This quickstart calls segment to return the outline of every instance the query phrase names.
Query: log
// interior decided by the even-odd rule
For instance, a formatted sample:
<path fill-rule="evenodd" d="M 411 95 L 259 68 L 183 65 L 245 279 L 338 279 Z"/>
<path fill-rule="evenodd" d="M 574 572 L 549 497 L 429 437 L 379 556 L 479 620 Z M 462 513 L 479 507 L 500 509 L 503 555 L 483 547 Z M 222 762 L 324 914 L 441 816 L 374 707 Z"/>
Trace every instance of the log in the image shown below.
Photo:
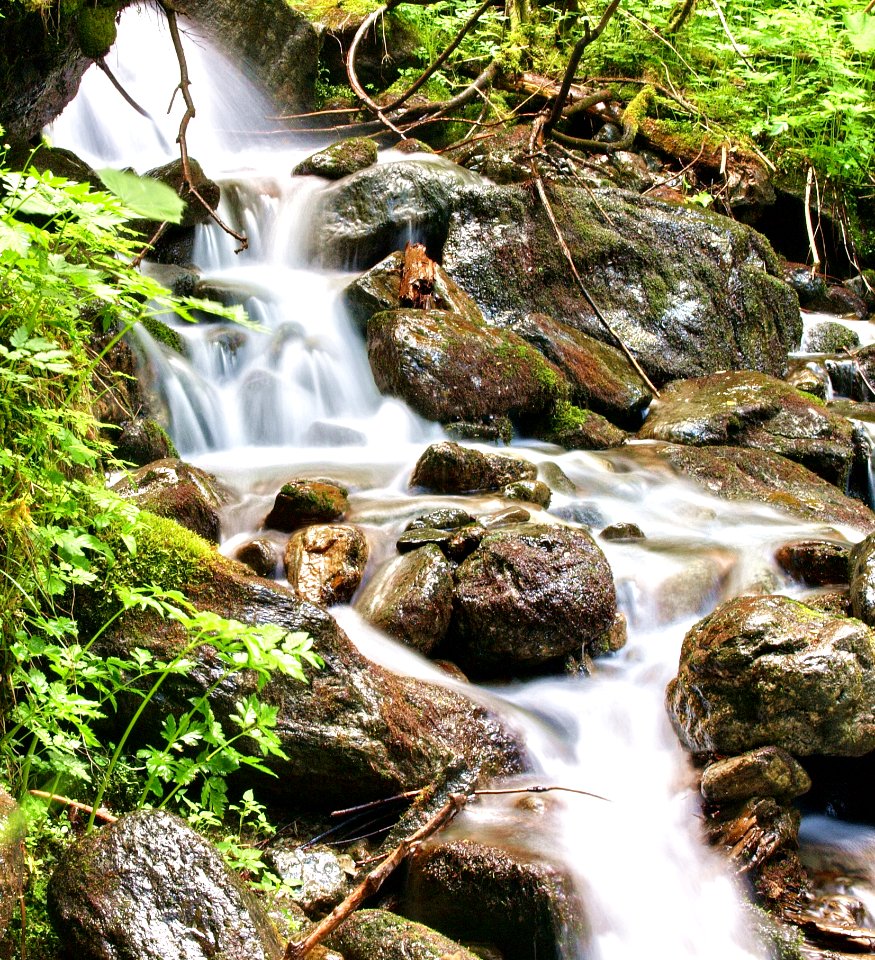
<path fill-rule="evenodd" d="M 424 245 L 420 243 L 409 244 L 405 247 L 399 294 L 400 306 L 418 309 L 432 309 L 435 280 L 435 262 L 429 258 Z"/>

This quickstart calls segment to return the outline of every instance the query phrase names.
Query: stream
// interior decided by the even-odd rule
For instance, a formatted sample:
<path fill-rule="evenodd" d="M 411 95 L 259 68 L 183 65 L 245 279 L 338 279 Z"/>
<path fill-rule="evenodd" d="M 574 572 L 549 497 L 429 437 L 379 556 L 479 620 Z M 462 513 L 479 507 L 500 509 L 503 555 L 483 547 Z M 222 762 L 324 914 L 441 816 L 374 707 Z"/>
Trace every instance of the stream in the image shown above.
<path fill-rule="evenodd" d="M 531 506 L 532 520 L 598 529 L 622 521 L 639 525 L 647 539 L 636 543 L 599 542 L 613 569 L 620 609 L 628 620 L 628 644 L 620 653 L 598 661 L 592 676 L 539 679 L 475 691 L 524 735 L 537 771 L 523 782 L 561 784 L 605 797 L 555 795 L 543 831 L 519 833 L 509 797 L 492 797 L 470 806 L 449 829 L 453 834 L 521 845 L 566 865 L 581 893 L 585 916 L 568 938 L 566 957 L 623 960 L 648 956 L 717 960 L 767 955 L 751 933 L 739 891 L 726 863 L 702 842 L 695 772 L 671 728 L 662 702 L 666 684 L 675 673 L 686 628 L 721 601 L 750 590 L 799 595 L 803 589 L 789 581 L 772 560 L 776 545 L 802 537 L 857 541 L 859 532 L 795 521 L 762 505 L 723 502 L 677 479 L 643 441 L 603 453 L 567 452 L 549 444 L 517 439 L 512 452 L 538 464 L 554 495 L 547 512 Z M 371 550 L 366 578 L 394 553 L 396 538 L 410 519 L 439 505 L 459 504 L 460 498 L 417 495 L 406 486 L 412 467 L 425 447 L 444 435 L 397 400 L 381 397 L 373 382 L 362 337 L 345 314 L 338 295 L 356 274 L 321 270 L 312 264 L 306 237 L 324 181 L 289 175 L 294 165 L 324 144 L 308 136 L 273 131 L 273 106 L 230 62 L 200 37 L 185 37 L 198 115 L 189 128 L 189 149 L 222 188 L 221 215 L 248 234 L 250 249 L 236 256 L 233 240 L 214 225 L 198 228 L 194 259 L 207 282 L 237 291 L 258 331 L 216 322 L 176 326 L 189 347 L 186 360 L 142 333 L 140 345 L 153 371 L 168 429 L 183 458 L 217 475 L 237 496 L 224 517 L 222 552 L 230 555 L 257 530 L 280 485 L 292 476 L 328 477 L 350 488 L 350 521 L 364 530 Z M 106 60 L 123 85 L 155 120 L 137 116 L 95 68 L 86 73 L 79 95 L 48 133 L 54 144 L 72 149 L 95 167 L 132 165 L 139 173 L 175 157 L 179 104 L 166 116 L 178 69 L 167 32 L 155 12 L 133 9 L 124 14 L 116 46 Z M 351 607 L 331 611 L 366 656 L 392 669 L 447 683 L 435 666 L 365 624 Z M 872 830 L 809 816 L 802 833 L 811 856 L 842 858 L 870 850 L 875 842 Z M 494 514 L 508 506 L 498 497 L 464 498 L 465 510 Z M 854 894 L 875 904 L 875 888 L 864 874 Z M 397 159 L 387 150 L 379 162 Z"/>

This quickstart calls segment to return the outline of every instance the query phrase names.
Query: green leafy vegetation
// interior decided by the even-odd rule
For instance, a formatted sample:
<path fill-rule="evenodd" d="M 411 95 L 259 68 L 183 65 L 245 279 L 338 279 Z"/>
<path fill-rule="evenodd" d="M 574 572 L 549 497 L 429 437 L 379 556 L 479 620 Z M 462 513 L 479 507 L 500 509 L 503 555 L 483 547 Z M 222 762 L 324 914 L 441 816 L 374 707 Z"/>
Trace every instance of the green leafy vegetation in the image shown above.
<path fill-rule="evenodd" d="M 104 471 L 120 468 L 93 417 L 93 375 L 104 354 L 135 324 L 150 314 L 173 313 L 190 320 L 203 301 L 179 301 L 128 265 L 141 244 L 125 224 L 137 215 L 179 220 L 180 211 L 161 185 L 107 177 L 115 193 L 102 193 L 32 169 L 24 173 L 8 169 L 0 160 L 0 523 L 0 655 L 3 667 L 0 694 L 0 781 L 24 802 L 30 822 L 29 955 L 50 956 L 54 948 L 41 902 L 48 870 L 69 838 L 68 827 L 27 792 L 34 788 L 55 795 L 62 793 L 97 810 L 111 797 L 118 812 L 147 804 L 168 806 L 219 829 L 230 806 L 225 777 L 241 767 L 269 773 L 265 759 L 284 755 L 275 733 L 276 710 L 259 701 L 258 692 L 277 673 L 305 683 L 304 665 L 320 666 L 308 636 L 269 625 L 253 627 L 197 609 L 175 588 L 213 551 L 174 522 L 148 516 L 105 488 Z M 135 648 L 119 658 L 96 652 L 97 641 L 118 619 L 137 609 L 173 622 L 184 640 L 166 656 Z M 208 646 L 215 670 L 212 684 L 174 716 L 167 716 L 155 739 L 144 739 L 140 721 L 165 682 L 190 670 L 194 656 Z M 221 724 L 209 701 L 216 686 L 242 670 L 255 679 L 254 691 L 241 699 Z M 252 795 L 231 806 L 239 821 L 231 860 L 255 874 L 264 872 L 244 850 L 240 824 L 258 813 Z M 102 598 L 83 620 L 77 598 L 91 590 Z M 211 313 L 237 319 L 239 311 L 209 304 Z M 89 830 L 98 814 L 92 811 L 82 825 Z M 189 571 L 180 567 L 183 552 L 189 557 Z M 96 610 L 104 619 L 90 624 Z M 187 549 L 171 549 L 180 540 Z"/>

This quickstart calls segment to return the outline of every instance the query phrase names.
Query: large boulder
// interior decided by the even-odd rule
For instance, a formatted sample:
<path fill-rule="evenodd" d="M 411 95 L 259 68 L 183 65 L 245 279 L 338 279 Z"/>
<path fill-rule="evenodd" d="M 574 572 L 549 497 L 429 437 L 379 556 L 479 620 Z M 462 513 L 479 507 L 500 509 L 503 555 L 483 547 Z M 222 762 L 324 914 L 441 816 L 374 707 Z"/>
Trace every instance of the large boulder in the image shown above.
<path fill-rule="evenodd" d="M 374 315 L 367 326 L 368 356 L 375 381 L 381 392 L 400 397 L 424 417 L 441 422 L 486 420 L 505 415 L 518 422 L 530 423 L 544 416 L 567 389 L 562 376 L 539 352 L 513 333 L 476 324 L 456 313 L 434 310 L 391 310 Z"/>
<path fill-rule="evenodd" d="M 556 321 L 544 314 L 536 314 L 514 324 L 514 330 L 544 354 L 564 375 L 569 385 L 571 401 L 578 406 L 591 409 L 623 427 L 637 429 L 652 398 L 652 393 L 623 352 L 615 346 L 603 342 L 567 324 Z"/>
<path fill-rule="evenodd" d="M 844 490 L 847 486 L 854 454 L 853 427 L 847 420 L 812 402 L 785 382 L 753 371 L 728 371 L 669 384 L 651 406 L 647 419 L 637 435 L 641 438 L 698 446 L 725 445 L 769 450 L 800 463 Z"/>
<path fill-rule="evenodd" d="M 831 524 L 845 524 L 865 532 L 875 531 L 875 514 L 863 503 L 846 495 L 804 467 L 769 451 L 731 447 L 689 447 L 665 443 L 653 449 L 653 457 L 667 463 L 679 473 L 707 489 L 710 493 L 728 500 L 756 500 L 808 521 Z"/>
<path fill-rule="evenodd" d="M 514 482 L 537 479 L 537 467 L 528 461 L 498 454 L 485 453 L 450 442 L 439 442 L 429 446 L 418 459 L 410 479 L 411 486 L 421 486 L 439 493 L 451 494 L 480 491 L 494 491 Z"/>
<path fill-rule="evenodd" d="M 732 599 L 693 626 L 684 639 L 677 676 L 668 686 L 666 700 L 671 720 L 681 740 L 695 753 L 737 754 L 762 745 L 778 746 L 803 757 L 811 754 L 858 756 L 875 749 L 875 634 L 858 620 L 834 617 L 782 596 L 757 596 Z"/>
<path fill-rule="evenodd" d="M 597 641 L 612 625 L 616 611 L 616 595 L 611 569 L 602 551 L 589 534 L 582 530 L 534 524 L 522 524 L 488 533 L 471 556 L 456 570 L 456 597 L 449 641 L 462 666 L 481 674 L 511 673 L 533 669 L 568 655 L 580 656 L 584 647 Z"/>
<path fill-rule="evenodd" d="M 221 528 L 220 510 L 229 498 L 228 493 L 212 475 L 181 460 L 172 458 L 152 462 L 117 482 L 112 488 L 124 498 L 132 500 L 139 507 L 158 515 L 171 518 L 211 542 L 219 543 Z"/>
<path fill-rule="evenodd" d="M 251 576 L 249 569 L 220 556 L 205 543 L 169 521 L 141 513 L 135 555 L 125 557 L 121 550 L 113 574 L 116 579 L 182 590 L 196 607 L 249 623 L 276 624 L 288 630 L 307 632 L 324 664 L 320 670 L 306 667 L 307 683 L 276 675 L 260 692 L 261 699 L 278 710 L 276 734 L 287 757 L 264 761 L 278 776 L 257 778 L 259 791 L 293 806 L 333 809 L 418 788 L 439 779 L 460 761 L 472 780 L 521 765 L 517 745 L 494 718 L 459 695 L 410 678 L 395 677 L 363 658 L 330 615 L 274 582 Z M 133 644 L 167 660 L 187 641 L 180 627 L 145 610 L 130 610 L 102 633 L 94 649 L 104 655 L 128 655 Z M 159 728 L 165 716 L 187 707 L 189 700 L 217 684 L 224 667 L 202 647 L 187 674 L 169 677 L 143 722 L 146 729 Z M 224 680 L 212 690 L 211 705 L 220 722 L 227 722 L 236 702 L 256 692 L 255 677 L 242 672 Z M 83 630 L 95 629 L 112 615 L 113 609 L 99 602 L 107 593 L 100 588 L 80 597 L 79 615 Z"/>
<path fill-rule="evenodd" d="M 175 6 L 219 41 L 222 48 L 230 52 L 265 86 L 278 107 L 290 111 L 310 110 L 314 104 L 319 52 L 319 38 L 315 28 L 304 15 L 287 3 L 275 3 L 270 0 L 247 0 L 246 4 L 231 0 L 181 0 Z"/>
<path fill-rule="evenodd" d="M 67 953 L 83 960 L 105 960 L 116 957 L 143 960 L 203 960 L 220 956 L 229 960 L 280 960 L 284 947 L 277 931 L 252 891 L 227 867 L 220 853 L 179 818 L 160 810 L 140 810 L 90 833 L 64 852 L 48 886 L 48 906 Z"/>
<path fill-rule="evenodd" d="M 376 163 L 378 154 L 377 144 L 372 140 L 362 137 L 357 137 L 337 142 L 300 162 L 292 171 L 293 175 L 315 175 L 330 180 L 338 180 L 355 173 Z"/>
<path fill-rule="evenodd" d="M 357 601 L 356 608 L 367 621 L 424 654 L 428 654 L 443 638 L 449 626 L 452 610 L 453 587 L 452 568 L 436 544 L 428 543 L 420 548 L 393 559 L 371 579 Z"/>
<path fill-rule="evenodd" d="M 363 268 L 371 266 L 412 239 L 424 242 L 434 257 L 445 240 L 451 211 L 457 203 L 457 197 L 479 182 L 480 178 L 461 167 L 435 157 L 420 161 L 407 160 L 380 165 L 363 170 L 325 190 L 319 197 L 320 208 L 310 240 L 312 252 L 327 267 Z"/>
<path fill-rule="evenodd" d="M 780 377 L 788 351 L 797 346 L 802 330 L 796 295 L 779 278 L 779 264 L 768 242 L 750 228 L 707 211 L 672 205 L 615 189 L 605 190 L 553 185 L 550 200 L 581 277 L 605 317 L 658 385 L 673 379 L 697 376 L 723 369 L 755 369 Z M 611 339 L 582 295 L 557 244 L 551 224 L 535 195 L 523 187 L 482 185 L 459 196 L 449 221 L 442 262 L 447 272 L 473 296 L 489 321 L 503 324 L 540 312 L 606 342 Z"/>

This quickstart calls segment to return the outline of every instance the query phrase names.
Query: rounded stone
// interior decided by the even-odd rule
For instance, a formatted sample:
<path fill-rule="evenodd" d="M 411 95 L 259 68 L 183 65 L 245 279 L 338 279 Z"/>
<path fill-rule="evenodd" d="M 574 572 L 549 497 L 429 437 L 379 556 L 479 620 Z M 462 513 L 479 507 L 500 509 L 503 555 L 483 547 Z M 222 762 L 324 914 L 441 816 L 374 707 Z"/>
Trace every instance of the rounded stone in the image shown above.
<path fill-rule="evenodd" d="M 739 756 L 726 758 L 710 764 L 704 770 L 701 783 L 701 794 L 706 801 L 717 804 L 744 801 L 754 797 L 770 796 L 788 801 L 807 792 L 811 786 L 811 779 L 801 765 L 786 751 L 777 747 L 768 746 L 753 750 Z"/>
<path fill-rule="evenodd" d="M 313 525 L 292 535 L 287 546 L 285 557 L 286 574 L 292 587 L 303 598 L 324 608 L 350 600 L 361 582 L 368 556 L 368 545 L 364 534 L 355 527 L 343 525 Z"/>
<path fill-rule="evenodd" d="M 283 485 L 276 497 L 273 507 L 264 520 L 264 528 L 289 532 L 312 523 L 328 523 L 342 518 L 348 509 L 347 491 L 339 485 L 326 481 L 303 478 L 296 478 Z"/>

